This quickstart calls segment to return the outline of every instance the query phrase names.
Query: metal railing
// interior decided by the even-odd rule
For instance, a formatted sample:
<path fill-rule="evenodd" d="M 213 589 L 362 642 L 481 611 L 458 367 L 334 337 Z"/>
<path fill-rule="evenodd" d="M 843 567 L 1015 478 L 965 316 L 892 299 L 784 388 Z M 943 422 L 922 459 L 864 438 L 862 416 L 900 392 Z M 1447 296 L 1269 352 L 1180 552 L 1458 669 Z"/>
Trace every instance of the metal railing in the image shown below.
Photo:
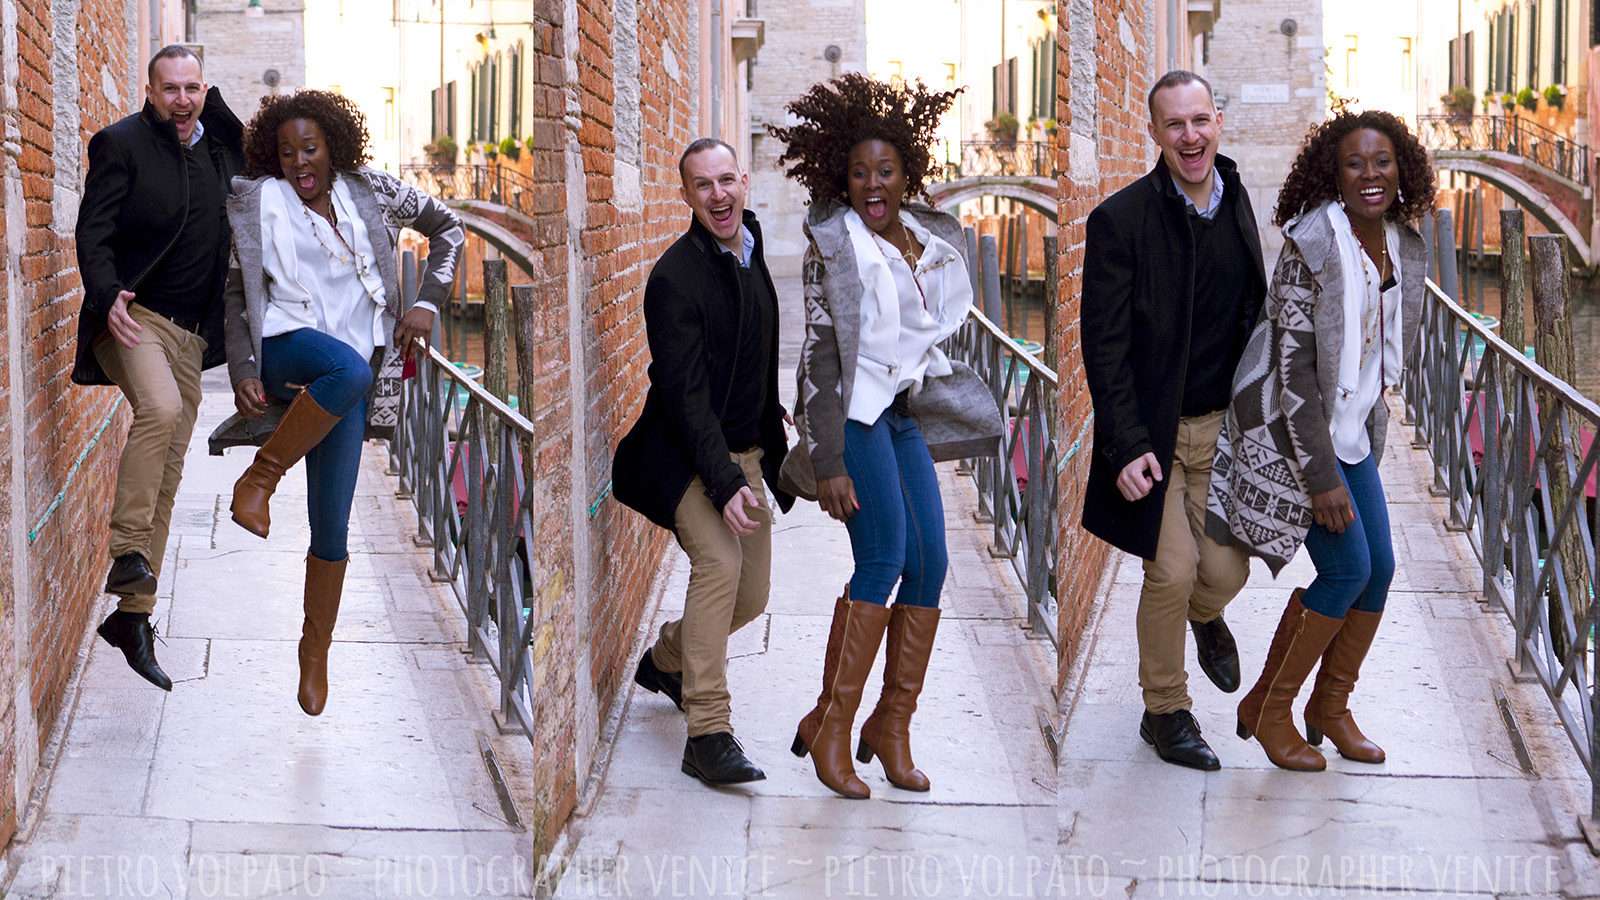
<path fill-rule="evenodd" d="M 432 549 L 435 579 L 449 583 L 466 617 L 469 652 L 489 664 L 500 682 L 500 716 L 503 724 L 534 734 L 529 685 L 534 666 L 529 644 L 539 621 L 531 611 L 526 541 L 534 534 L 521 460 L 520 442 L 533 439 L 533 425 L 466 376 L 434 348 L 419 360 L 416 376 L 404 382 L 400 421 L 391 448 L 391 460 L 398 473 L 402 492 L 409 494 L 417 511 L 420 536 Z M 463 489 L 464 498 L 457 499 L 458 482 Z"/>
<path fill-rule="evenodd" d="M 960 161 L 946 164 L 938 177 L 939 181 L 946 182 L 977 176 L 1036 176 L 1051 177 L 1055 175 L 1054 161 L 1051 142 L 1027 141 L 963 141 L 960 145 Z"/>
<path fill-rule="evenodd" d="M 1586 186 L 1590 183 L 1588 151 L 1584 146 L 1533 122 L 1517 116 L 1476 116 L 1431 115 L 1417 117 L 1421 141 L 1430 149 L 1448 151 L 1494 151 L 1521 157 L 1570 181 Z"/>
<path fill-rule="evenodd" d="M 535 184 L 529 177 L 506 165 L 413 164 L 400 166 L 401 176 L 426 192 L 443 200 L 474 200 L 504 205 L 526 216 L 534 216 Z"/>
<path fill-rule="evenodd" d="M 975 309 L 945 345 L 950 357 L 967 363 L 989 386 L 1002 413 L 1003 430 L 1000 457 L 975 460 L 972 468 L 979 501 L 979 515 L 994 523 L 992 554 L 1009 558 L 1026 594 L 1029 626 L 1057 646 L 1057 549 L 1055 540 L 1058 492 L 1056 476 L 1055 397 L 1057 376 Z"/>
<path fill-rule="evenodd" d="M 1424 300 L 1419 358 L 1408 366 L 1402 390 L 1417 438 L 1431 450 L 1435 487 L 1449 498 L 1452 527 L 1464 530 L 1481 564 L 1484 595 L 1508 616 L 1513 626 L 1519 674 L 1541 684 L 1591 779 L 1591 816 L 1600 817 L 1600 773 L 1596 770 L 1594 606 L 1588 586 L 1596 583 L 1594 536 L 1600 532 L 1600 515 L 1585 489 L 1594 483 L 1600 446 L 1600 408 L 1493 333 L 1429 281 Z"/>

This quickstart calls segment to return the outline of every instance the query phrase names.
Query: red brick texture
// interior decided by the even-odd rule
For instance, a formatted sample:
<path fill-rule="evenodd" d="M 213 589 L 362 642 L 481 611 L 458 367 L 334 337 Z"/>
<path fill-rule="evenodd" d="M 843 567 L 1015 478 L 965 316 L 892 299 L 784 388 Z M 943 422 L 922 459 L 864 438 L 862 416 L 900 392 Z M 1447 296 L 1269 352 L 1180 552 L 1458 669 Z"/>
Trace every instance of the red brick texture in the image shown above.
<path fill-rule="evenodd" d="M 114 388 L 82 388 L 69 383 L 82 295 L 70 222 L 60 221 L 64 210 L 76 211 L 82 164 L 78 146 L 57 150 L 57 127 L 78 128 L 83 140 L 125 113 L 102 93 L 103 77 L 120 85 L 124 96 L 133 96 L 133 86 L 120 84 L 132 69 L 126 56 L 128 42 L 98 37 L 125 34 L 124 4 L 110 0 L 84 0 L 78 13 L 76 122 L 57 122 L 58 75 L 49 3 L 17 3 L 18 129 L 5 135 L 17 139 L 22 152 L 13 159 L 0 157 L 0 277 L 8 288 L 0 293 L 8 346 L 20 345 L 22 382 L 12 385 L 6 350 L 0 350 L 0 443 L 7 461 L 0 468 L 0 518 L 28 533 L 21 542 L 0 544 L 1 648 L 11 648 L 21 626 L 29 635 L 22 658 L 0 651 L 0 684 L 16 685 L 25 670 L 32 686 L 28 709 L 16 709 L 14 691 L 0 693 L 0 843 L 9 842 L 34 775 L 15 769 L 38 755 L 61 708 L 79 646 L 101 602 L 99 586 L 106 564 L 108 504 L 128 415 Z M 10 455 L 11 437 L 20 430 L 24 447 L 21 483 L 16 480 Z M 4 206 L 20 185 L 21 213 Z M 14 219 L 24 226 L 20 241 L 6 230 Z M 20 318 L 20 334 L 12 334 L 12 320 Z"/>
<path fill-rule="evenodd" d="M 1134 0 L 1096 0 L 1093 23 L 1071 21 L 1071 4 L 1058 4 L 1058 135 L 1073 135 L 1072 92 L 1089 79 L 1073 77 L 1069 35 L 1074 28 L 1094 28 L 1097 69 L 1094 75 L 1096 118 L 1093 129 L 1097 176 L 1077 180 L 1067 141 L 1060 143 L 1059 216 L 1059 299 L 1057 344 L 1060 380 L 1058 395 L 1059 444 L 1065 464 L 1059 475 L 1058 577 L 1060 653 L 1057 688 L 1064 690 L 1067 674 L 1076 657 L 1112 548 L 1081 529 L 1083 490 L 1092 451 L 1092 405 L 1083 372 L 1080 342 L 1080 310 L 1086 218 L 1101 200 L 1148 171 L 1148 148 L 1143 97 L 1148 85 L 1145 5 Z M 1133 25 L 1134 47 L 1124 47 L 1117 23 L 1124 17 Z"/>

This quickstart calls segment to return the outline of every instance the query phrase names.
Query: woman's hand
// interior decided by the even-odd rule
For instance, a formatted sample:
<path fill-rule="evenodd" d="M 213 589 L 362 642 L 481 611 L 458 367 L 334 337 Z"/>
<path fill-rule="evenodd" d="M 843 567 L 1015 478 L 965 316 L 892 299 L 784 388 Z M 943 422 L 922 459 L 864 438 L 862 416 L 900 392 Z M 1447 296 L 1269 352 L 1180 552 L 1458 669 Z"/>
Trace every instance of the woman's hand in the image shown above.
<path fill-rule="evenodd" d="M 860 507 L 853 488 L 853 483 L 849 476 L 837 476 L 819 481 L 817 485 L 818 501 L 824 511 L 831 517 L 842 522 L 847 522 Z"/>
<path fill-rule="evenodd" d="M 407 311 L 396 326 L 394 332 L 394 339 L 402 354 L 403 359 L 409 360 L 414 349 L 413 339 L 420 338 L 426 341 L 431 335 L 435 314 L 426 308 L 414 307 Z"/>
<path fill-rule="evenodd" d="M 1311 503 L 1314 522 L 1334 534 L 1340 534 L 1354 522 L 1355 515 L 1349 495 L 1345 487 L 1341 485 L 1331 490 L 1311 496 Z"/>
<path fill-rule="evenodd" d="M 244 378 L 235 387 L 235 401 L 238 412 L 247 418 L 260 418 L 266 411 L 268 404 L 263 382 L 257 378 Z"/>

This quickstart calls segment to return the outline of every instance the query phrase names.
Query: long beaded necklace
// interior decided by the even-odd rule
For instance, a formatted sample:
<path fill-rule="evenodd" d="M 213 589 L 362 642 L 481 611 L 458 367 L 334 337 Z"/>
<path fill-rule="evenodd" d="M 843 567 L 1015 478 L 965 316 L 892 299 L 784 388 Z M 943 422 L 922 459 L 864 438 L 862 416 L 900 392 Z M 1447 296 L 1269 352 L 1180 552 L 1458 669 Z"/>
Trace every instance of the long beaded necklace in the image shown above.
<path fill-rule="evenodd" d="M 319 213 L 314 215 L 309 204 L 302 198 L 302 211 L 310 225 L 314 237 L 328 255 L 330 260 L 353 266 L 364 284 L 368 276 L 368 269 L 364 257 L 354 249 L 338 229 L 337 211 L 331 189 L 329 195 L 329 214 L 325 217 Z M 337 241 L 344 253 L 337 252 L 325 242 L 317 222 L 320 218 L 328 223 Z"/>
<path fill-rule="evenodd" d="M 1352 229 L 1363 251 L 1363 274 L 1369 285 L 1373 279 L 1367 272 L 1369 264 L 1375 264 L 1377 268 L 1376 278 L 1381 281 L 1377 294 L 1377 352 L 1380 362 L 1380 395 L 1387 385 L 1385 343 L 1385 302 L 1383 294 L 1395 285 L 1392 271 L 1386 278 L 1383 272 L 1390 267 L 1387 251 L 1387 234 L 1380 239 L 1381 256 L 1375 258 L 1362 235 L 1352 225 Z M 1371 327 L 1372 321 L 1369 314 L 1363 326 L 1362 367 L 1370 359 L 1374 337 Z"/>

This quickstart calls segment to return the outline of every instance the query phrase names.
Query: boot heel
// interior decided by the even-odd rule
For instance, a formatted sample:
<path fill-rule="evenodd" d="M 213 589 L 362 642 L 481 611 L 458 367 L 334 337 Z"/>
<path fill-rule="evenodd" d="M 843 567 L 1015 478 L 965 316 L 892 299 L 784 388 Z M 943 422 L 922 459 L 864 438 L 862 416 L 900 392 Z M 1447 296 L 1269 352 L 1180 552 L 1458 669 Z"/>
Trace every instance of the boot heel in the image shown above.
<path fill-rule="evenodd" d="M 1251 730 L 1245 724 L 1242 719 L 1237 721 L 1236 732 L 1239 738 L 1249 740 L 1252 736 Z"/>
<path fill-rule="evenodd" d="M 1320 730 L 1307 723 L 1306 728 L 1306 735 L 1307 743 L 1313 746 L 1320 746 L 1323 740 L 1324 735 Z"/>
<path fill-rule="evenodd" d="M 864 764 L 870 763 L 874 755 L 874 751 L 863 739 L 858 742 L 858 748 L 856 756 L 857 761 Z"/>
<path fill-rule="evenodd" d="M 804 758 L 807 754 L 808 748 L 798 731 L 790 749 L 792 753 L 797 757 Z"/>

